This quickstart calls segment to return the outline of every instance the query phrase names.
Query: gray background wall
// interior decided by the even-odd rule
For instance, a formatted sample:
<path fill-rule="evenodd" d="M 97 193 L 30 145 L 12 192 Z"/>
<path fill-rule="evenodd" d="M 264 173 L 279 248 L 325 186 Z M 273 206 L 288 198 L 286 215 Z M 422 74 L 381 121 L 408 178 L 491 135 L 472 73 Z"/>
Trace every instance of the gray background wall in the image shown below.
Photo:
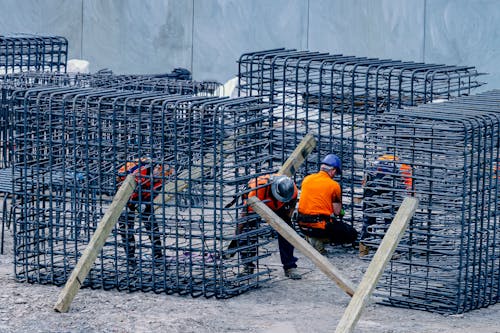
<path fill-rule="evenodd" d="M 455 65 L 474 65 L 481 71 L 490 73 L 483 79 L 488 83 L 482 90 L 500 88 L 500 0 L 42 0 L 0 0 L 0 35 L 15 32 L 44 33 L 64 36 L 69 39 L 70 57 L 90 60 L 92 72 L 102 68 L 109 68 L 118 73 L 154 73 L 169 72 L 176 67 L 190 68 L 196 80 L 213 79 L 224 82 L 237 74 L 237 60 L 243 52 L 281 47 L 411 61 Z"/>

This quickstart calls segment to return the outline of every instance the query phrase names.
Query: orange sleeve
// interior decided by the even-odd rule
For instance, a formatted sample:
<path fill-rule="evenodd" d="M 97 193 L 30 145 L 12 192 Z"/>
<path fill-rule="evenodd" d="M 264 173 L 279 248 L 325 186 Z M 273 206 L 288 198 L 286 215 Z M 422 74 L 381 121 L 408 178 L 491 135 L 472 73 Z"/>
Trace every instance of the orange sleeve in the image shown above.
<path fill-rule="evenodd" d="M 340 185 L 336 182 L 334 182 L 334 185 L 332 191 L 332 203 L 342 203 L 342 194 Z"/>
<path fill-rule="evenodd" d="M 411 190 L 413 183 L 412 174 L 412 170 L 410 166 L 406 164 L 402 164 L 400 168 L 402 176 L 407 190 Z"/>

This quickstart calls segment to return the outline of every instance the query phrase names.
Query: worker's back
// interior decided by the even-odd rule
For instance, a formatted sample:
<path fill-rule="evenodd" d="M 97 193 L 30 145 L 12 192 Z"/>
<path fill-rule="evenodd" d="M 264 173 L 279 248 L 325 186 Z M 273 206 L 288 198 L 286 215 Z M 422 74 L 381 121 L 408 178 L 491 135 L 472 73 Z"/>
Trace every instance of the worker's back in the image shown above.
<path fill-rule="evenodd" d="M 299 213 L 307 215 L 323 215 L 330 216 L 333 212 L 332 202 L 342 202 L 340 185 L 335 181 L 329 177 L 327 173 L 323 171 L 319 171 L 318 173 L 312 174 L 305 177 L 302 183 L 301 190 L 301 196 L 299 202 L 299 207 L 298 209 Z"/>

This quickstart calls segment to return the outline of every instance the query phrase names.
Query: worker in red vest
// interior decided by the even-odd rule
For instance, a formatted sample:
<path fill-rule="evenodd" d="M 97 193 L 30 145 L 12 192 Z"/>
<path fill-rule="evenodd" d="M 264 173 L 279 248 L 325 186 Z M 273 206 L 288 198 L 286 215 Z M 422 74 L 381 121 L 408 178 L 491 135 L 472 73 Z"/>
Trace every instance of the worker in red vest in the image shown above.
<path fill-rule="evenodd" d="M 137 187 L 130 197 L 127 206 L 127 210 L 123 212 L 119 218 L 119 233 L 123 239 L 128 262 L 134 269 L 137 265 L 135 235 L 134 228 L 136 216 L 146 228 L 148 236 L 152 243 L 152 254 L 155 259 L 159 259 L 162 257 L 161 240 L 158 224 L 155 219 L 154 208 L 154 199 L 158 194 L 161 188 L 164 177 L 172 173 L 170 169 L 164 170 L 162 165 L 153 163 L 149 158 L 142 158 L 135 161 L 127 162 L 119 168 L 117 178 L 118 187 L 124 181 L 128 174 L 133 174 L 137 183 Z"/>

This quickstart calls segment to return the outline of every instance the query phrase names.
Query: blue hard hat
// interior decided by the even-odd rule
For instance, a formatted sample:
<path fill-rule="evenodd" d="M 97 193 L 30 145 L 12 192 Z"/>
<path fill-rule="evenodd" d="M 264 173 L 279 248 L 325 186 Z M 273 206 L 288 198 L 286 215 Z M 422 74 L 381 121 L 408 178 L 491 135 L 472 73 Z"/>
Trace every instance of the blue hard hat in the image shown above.
<path fill-rule="evenodd" d="M 340 158 L 337 155 L 333 154 L 327 154 L 329 155 L 325 156 L 321 162 L 321 163 L 334 168 L 337 170 L 337 174 L 342 175 L 341 162 Z"/>

